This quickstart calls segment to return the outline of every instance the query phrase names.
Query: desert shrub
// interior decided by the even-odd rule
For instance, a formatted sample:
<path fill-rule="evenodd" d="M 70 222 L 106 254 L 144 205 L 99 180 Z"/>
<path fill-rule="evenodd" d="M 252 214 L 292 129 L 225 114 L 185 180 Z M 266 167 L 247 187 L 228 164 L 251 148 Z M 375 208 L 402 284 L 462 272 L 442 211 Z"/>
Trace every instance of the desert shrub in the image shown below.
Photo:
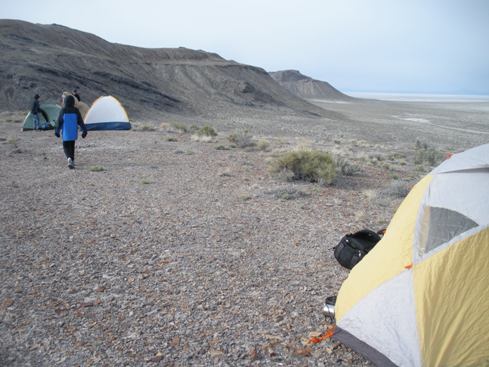
<path fill-rule="evenodd" d="M 148 185 L 153 183 L 152 182 L 146 179 L 144 179 L 140 182 L 144 185 Z"/>
<path fill-rule="evenodd" d="M 197 130 L 196 135 L 200 136 L 204 136 L 213 137 L 217 136 L 217 133 L 213 127 L 207 125 Z"/>
<path fill-rule="evenodd" d="M 166 140 L 169 142 L 177 142 L 178 140 L 174 137 L 168 137 Z"/>
<path fill-rule="evenodd" d="M 240 148 L 242 148 L 251 147 L 256 145 L 256 143 L 253 138 L 253 137 L 249 132 L 248 130 L 238 130 L 228 136 L 228 140 L 235 145 Z"/>
<path fill-rule="evenodd" d="M 415 146 L 415 152 L 414 163 L 417 165 L 422 165 L 426 163 L 432 166 L 434 166 L 443 160 L 443 153 L 431 147 L 426 143 L 422 143 L 417 139 Z"/>
<path fill-rule="evenodd" d="M 137 131 L 154 131 L 156 130 L 155 126 L 148 124 L 141 124 L 137 126 L 136 126 L 134 130 Z"/>
<path fill-rule="evenodd" d="M 239 199 L 242 201 L 247 202 L 245 201 L 250 201 L 252 198 L 251 194 L 243 193 L 239 195 Z"/>
<path fill-rule="evenodd" d="M 416 150 L 424 149 L 428 149 L 428 144 L 424 142 L 422 142 L 418 139 L 416 139 L 415 146 Z"/>
<path fill-rule="evenodd" d="M 215 148 L 217 150 L 230 150 L 230 148 L 223 145 L 220 145 Z"/>
<path fill-rule="evenodd" d="M 271 195 L 274 199 L 283 200 L 292 200 L 309 196 L 309 194 L 303 191 L 293 188 L 280 188 L 266 192 L 266 194 Z"/>
<path fill-rule="evenodd" d="M 197 130 L 191 137 L 192 141 L 207 142 L 212 142 L 213 138 L 217 136 L 217 133 L 214 128 L 211 127 L 207 125 Z"/>
<path fill-rule="evenodd" d="M 268 150 L 270 146 L 270 142 L 268 140 L 264 139 L 260 139 L 256 144 L 257 149 L 261 151 L 266 151 Z"/>
<path fill-rule="evenodd" d="M 185 124 L 181 123 L 172 123 L 173 128 L 184 133 L 187 133 L 189 130 L 187 126 Z"/>
<path fill-rule="evenodd" d="M 396 198 L 404 198 L 410 192 L 412 185 L 412 183 L 400 180 L 393 180 L 385 189 L 381 190 L 380 195 L 385 197 Z"/>
<path fill-rule="evenodd" d="M 92 172 L 100 172 L 105 171 L 105 168 L 101 166 L 96 165 L 94 166 L 89 167 L 89 170 Z"/>
<path fill-rule="evenodd" d="M 311 182 L 317 182 L 321 184 L 331 184 L 336 176 L 336 169 L 334 161 L 330 153 L 321 151 L 307 150 L 298 150 L 284 153 L 271 162 L 271 171 L 274 173 L 278 173 L 285 174 L 288 179 L 295 180 L 301 180 Z"/>
<path fill-rule="evenodd" d="M 345 176 L 352 176 L 357 175 L 361 173 L 361 167 L 357 165 L 352 163 L 348 160 L 345 158 L 340 157 L 336 157 L 335 159 L 335 163 L 336 167 L 338 173 Z"/>
<path fill-rule="evenodd" d="M 393 153 L 388 156 L 388 160 L 393 161 L 401 160 L 405 158 L 405 155 L 401 153 Z"/>
<path fill-rule="evenodd" d="M 226 170 L 226 171 L 220 173 L 219 176 L 220 177 L 233 177 L 232 173 L 230 171 Z"/>

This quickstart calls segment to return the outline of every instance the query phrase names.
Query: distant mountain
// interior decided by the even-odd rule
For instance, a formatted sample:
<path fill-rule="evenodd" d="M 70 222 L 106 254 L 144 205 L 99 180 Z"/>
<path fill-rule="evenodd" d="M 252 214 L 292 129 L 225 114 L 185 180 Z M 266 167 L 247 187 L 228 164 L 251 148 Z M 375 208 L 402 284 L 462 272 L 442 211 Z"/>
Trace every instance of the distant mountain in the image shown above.
<path fill-rule="evenodd" d="M 75 87 L 79 87 L 81 98 L 89 103 L 99 96 L 111 94 L 119 98 L 129 111 L 130 116 L 152 116 L 156 113 L 209 116 L 223 114 L 245 113 L 266 110 L 312 116 L 327 115 L 326 111 L 297 97 L 281 86 L 263 69 L 223 59 L 217 54 L 183 48 L 171 48 L 149 49 L 111 43 L 91 34 L 75 30 L 59 25 L 43 25 L 14 20 L 0 20 L 0 110 L 24 110 L 28 108 L 34 94 L 39 93 L 44 100 L 58 101 L 63 90 L 71 91 Z"/>
<path fill-rule="evenodd" d="M 305 99 L 316 99 L 339 100 L 352 100 L 353 98 L 341 92 L 326 82 L 317 80 L 302 74 L 296 70 L 284 70 L 269 73 L 277 82 L 294 94 Z"/>

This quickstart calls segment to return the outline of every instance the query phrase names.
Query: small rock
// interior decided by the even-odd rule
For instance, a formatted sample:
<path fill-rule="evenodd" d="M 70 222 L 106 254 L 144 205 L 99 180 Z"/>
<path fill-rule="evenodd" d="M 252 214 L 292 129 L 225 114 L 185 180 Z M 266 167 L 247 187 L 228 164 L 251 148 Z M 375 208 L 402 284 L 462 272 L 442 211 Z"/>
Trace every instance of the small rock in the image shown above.
<path fill-rule="evenodd" d="M 6 309 L 14 304 L 14 300 L 10 298 L 7 298 L 2 302 L 1 307 L 2 309 Z"/>
<path fill-rule="evenodd" d="M 223 355 L 223 352 L 219 350 L 217 350 L 211 349 L 209 352 L 210 356 L 214 358 L 214 357 L 218 357 Z"/>

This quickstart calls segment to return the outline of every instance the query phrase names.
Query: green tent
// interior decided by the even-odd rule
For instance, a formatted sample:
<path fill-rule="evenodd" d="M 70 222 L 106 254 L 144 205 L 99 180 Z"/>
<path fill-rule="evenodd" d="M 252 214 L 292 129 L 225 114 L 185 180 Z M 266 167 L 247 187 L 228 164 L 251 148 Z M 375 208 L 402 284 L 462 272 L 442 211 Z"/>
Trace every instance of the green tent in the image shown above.
<path fill-rule="evenodd" d="M 42 113 L 39 113 L 40 124 L 40 128 L 44 130 L 54 128 L 57 119 L 61 108 L 58 104 L 49 104 L 41 104 L 40 106 L 46 113 L 50 121 L 46 121 Z M 25 118 L 23 124 L 22 131 L 30 130 L 34 130 L 34 119 L 33 115 L 30 111 Z"/>

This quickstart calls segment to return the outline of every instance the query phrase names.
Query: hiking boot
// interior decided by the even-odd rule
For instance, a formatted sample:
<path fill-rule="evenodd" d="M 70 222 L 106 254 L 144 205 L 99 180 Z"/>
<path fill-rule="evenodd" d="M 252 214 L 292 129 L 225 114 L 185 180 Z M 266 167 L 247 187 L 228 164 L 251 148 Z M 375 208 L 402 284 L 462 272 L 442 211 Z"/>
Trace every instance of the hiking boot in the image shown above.
<path fill-rule="evenodd" d="M 70 158 L 68 158 L 68 166 L 70 169 L 74 169 L 74 161 Z"/>

